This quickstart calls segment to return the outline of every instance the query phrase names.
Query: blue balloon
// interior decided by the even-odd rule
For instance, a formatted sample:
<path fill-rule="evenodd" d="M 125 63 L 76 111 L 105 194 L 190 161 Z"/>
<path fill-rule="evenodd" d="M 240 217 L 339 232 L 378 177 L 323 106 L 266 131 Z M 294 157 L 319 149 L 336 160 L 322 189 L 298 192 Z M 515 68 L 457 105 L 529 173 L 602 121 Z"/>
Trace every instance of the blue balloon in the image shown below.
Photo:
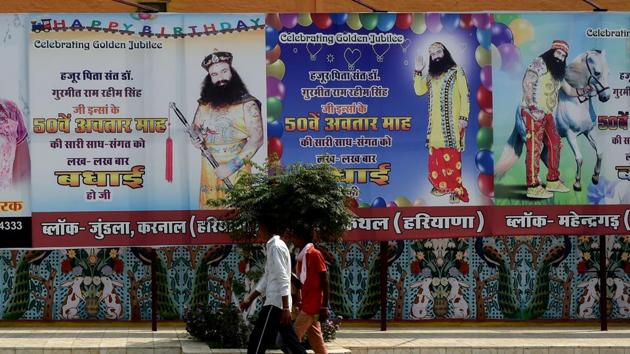
<path fill-rule="evenodd" d="M 476 28 L 476 36 L 477 40 L 481 46 L 482 46 L 489 49 L 492 42 L 492 31 L 489 29 L 484 29 Z"/>
<path fill-rule="evenodd" d="M 502 23 L 496 22 L 491 26 L 491 34 L 492 42 L 497 48 L 501 45 L 506 43 L 513 44 L 513 36 L 512 32 L 508 26 Z"/>
<path fill-rule="evenodd" d="M 267 132 L 268 138 L 277 137 L 277 138 L 281 138 L 283 134 L 283 123 L 280 122 L 280 119 L 277 119 L 267 125 Z"/>
<path fill-rule="evenodd" d="M 494 174 L 494 167 L 493 154 L 491 150 L 479 150 L 476 155 L 475 160 L 478 171 L 483 174 L 490 174 L 490 175 Z"/>
<path fill-rule="evenodd" d="M 278 32 L 272 27 L 270 26 L 266 26 L 265 30 L 266 50 L 267 51 L 271 50 L 272 49 L 278 44 L 279 38 Z"/>
<path fill-rule="evenodd" d="M 348 14 L 344 13 L 332 13 L 334 14 L 330 14 L 333 24 L 338 25 L 345 25 L 348 18 Z"/>
<path fill-rule="evenodd" d="M 443 30 L 449 31 L 454 30 L 458 28 L 460 23 L 460 18 L 459 14 L 441 14 L 441 21 L 443 26 Z"/>
<path fill-rule="evenodd" d="M 392 29 L 395 24 L 397 15 L 392 13 L 380 13 L 378 16 L 377 28 L 383 32 L 387 32 Z"/>
<path fill-rule="evenodd" d="M 371 205 L 372 208 L 385 208 L 387 205 L 386 201 L 381 197 L 378 197 L 374 199 Z"/>

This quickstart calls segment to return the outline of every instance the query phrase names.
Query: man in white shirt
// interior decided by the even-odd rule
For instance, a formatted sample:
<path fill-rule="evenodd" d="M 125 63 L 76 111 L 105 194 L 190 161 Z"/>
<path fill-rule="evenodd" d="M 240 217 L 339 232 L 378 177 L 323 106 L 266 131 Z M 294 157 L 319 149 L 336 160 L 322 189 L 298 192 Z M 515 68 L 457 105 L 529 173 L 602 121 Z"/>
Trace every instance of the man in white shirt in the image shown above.
<path fill-rule="evenodd" d="M 275 341 L 278 333 L 280 333 L 284 347 L 294 354 L 305 354 L 306 352 L 296 335 L 292 325 L 291 310 L 291 269 L 290 254 L 288 248 L 278 235 L 273 235 L 266 244 L 266 260 L 264 273 L 253 292 L 244 299 L 240 306 L 244 312 L 259 295 L 265 296 L 265 302 L 249 339 L 248 354 L 255 354 L 264 353 L 269 345 Z"/>

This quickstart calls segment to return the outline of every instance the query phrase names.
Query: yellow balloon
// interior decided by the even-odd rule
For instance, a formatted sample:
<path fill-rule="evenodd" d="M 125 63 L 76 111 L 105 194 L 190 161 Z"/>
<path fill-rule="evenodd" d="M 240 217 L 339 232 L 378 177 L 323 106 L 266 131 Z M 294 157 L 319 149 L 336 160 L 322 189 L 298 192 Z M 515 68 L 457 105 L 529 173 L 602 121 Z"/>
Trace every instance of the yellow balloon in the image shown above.
<path fill-rule="evenodd" d="M 425 201 L 423 200 L 425 199 L 419 198 L 417 199 L 416 199 L 413 205 L 416 206 L 422 206 L 427 205 Z"/>
<path fill-rule="evenodd" d="M 477 62 L 480 67 L 491 64 L 491 54 L 489 50 L 480 45 L 481 46 L 478 46 L 475 52 L 475 57 Z"/>
<path fill-rule="evenodd" d="M 350 13 L 346 22 L 349 27 L 354 30 L 358 30 L 362 28 L 362 24 L 360 20 L 359 14 L 355 13 Z"/>
<path fill-rule="evenodd" d="M 519 18 L 512 21 L 509 25 L 510 30 L 512 31 L 515 45 L 518 46 L 523 43 L 525 43 L 534 39 L 534 28 L 530 22 L 521 18 Z"/>
<path fill-rule="evenodd" d="M 298 23 L 302 26 L 310 26 L 312 23 L 312 19 L 310 13 L 301 13 L 303 14 L 299 14 L 298 21 Z"/>
<path fill-rule="evenodd" d="M 427 27 L 426 28 L 425 14 L 423 13 L 417 13 L 413 15 L 413 21 L 411 25 L 411 28 L 413 32 L 417 34 L 421 34 L 425 32 Z"/>
<path fill-rule="evenodd" d="M 491 56 L 492 66 L 495 68 L 500 68 L 502 63 L 502 60 L 500 52 L 499 52 L 497 47 L 493 44 L 492 43 L 490 53 L 491 51 Z"/>
<path fill-rule="evenodd" d="M 410 200 L 403 196 L 400 196 L 395 199 L 395 203 L 400 207 L 407 207 L 412 206 L 412 204 Z"/>
<path fill-rule="evenodd" d="M 282 60 L 278 59 L 274 63 L 270 64 L 267 65 L 267 74 L 276 78 L 279 80 L 282 80 L 285 74 L 286 69 L 284 64 Z"/>

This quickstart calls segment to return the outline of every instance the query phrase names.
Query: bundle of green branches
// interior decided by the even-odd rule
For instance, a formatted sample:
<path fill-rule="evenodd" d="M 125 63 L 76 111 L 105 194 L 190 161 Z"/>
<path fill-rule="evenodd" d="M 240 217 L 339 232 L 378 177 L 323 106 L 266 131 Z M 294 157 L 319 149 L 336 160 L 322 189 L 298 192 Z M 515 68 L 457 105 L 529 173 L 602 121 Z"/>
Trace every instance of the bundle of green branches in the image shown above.
<path fill-rule="evenodd" d="M 214 206 L 220 206 L 230 210 L 227 216 L 228 229 L 233 240 L 240 242 L 252 242 L 273 234 L 299 237 L 308 233 L 317 236 L 318 241 L 325 242 L 339 241 L 351 223 L 353 215 L 350 210 L 347 196 L 348 188 L 341 180 L 338 173 L 333 167 L 323 164 L 307 164 L 297 163 L 283 167 L 275 160 L 269 160 L 265 165 L 254 165 L 254 172 L 243 174 L 232 189 L 228 190 L 224 199 L 208 202 Z"/>

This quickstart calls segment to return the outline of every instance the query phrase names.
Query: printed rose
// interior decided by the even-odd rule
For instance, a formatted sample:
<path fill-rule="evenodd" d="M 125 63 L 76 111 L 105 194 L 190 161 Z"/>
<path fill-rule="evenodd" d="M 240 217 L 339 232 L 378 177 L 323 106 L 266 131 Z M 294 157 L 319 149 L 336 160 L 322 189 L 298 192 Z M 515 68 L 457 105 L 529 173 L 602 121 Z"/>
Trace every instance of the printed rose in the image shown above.
<path fill-rule="evenodd" d="M 72 264 L 70 259 L 65 259 L 61 264 L 61 271 L 64 273 L 70 273 L 72 270 Z"/>
<path fill-rule="evenodd" d="M 241 274 L 246 272 L 247 262 L 246 260 L 241 260 L 239 263 L 239 271 Z"/>
<path fill-rule="evenodd" d="M 586 262 L 582 261 L 580 261 L 577 265 L 577 269 L 578 273 L 582 274 L 586 272 L 587 266 L 586 267 Z"/>
<path fill-rule="evenodd" d="M 116 259 L 113 264 L 112 270 L 117 273 L 122 273 L 124 269 L 124 264 L 122 260 L 118 259 Z"/>
<path fill-rule="evenodd" d="M 459 271 L 463 274 L 468 274 L 469 270 L 469 266 L 467 262 L 461 262 L 459 266 Z"/>
<path fill-rule="evenodd" d="M 411 272 L 415 274 L 419 274 L 421 270 L 421 263 L 418 261 L 413 261 L 410 266 Z"/>

